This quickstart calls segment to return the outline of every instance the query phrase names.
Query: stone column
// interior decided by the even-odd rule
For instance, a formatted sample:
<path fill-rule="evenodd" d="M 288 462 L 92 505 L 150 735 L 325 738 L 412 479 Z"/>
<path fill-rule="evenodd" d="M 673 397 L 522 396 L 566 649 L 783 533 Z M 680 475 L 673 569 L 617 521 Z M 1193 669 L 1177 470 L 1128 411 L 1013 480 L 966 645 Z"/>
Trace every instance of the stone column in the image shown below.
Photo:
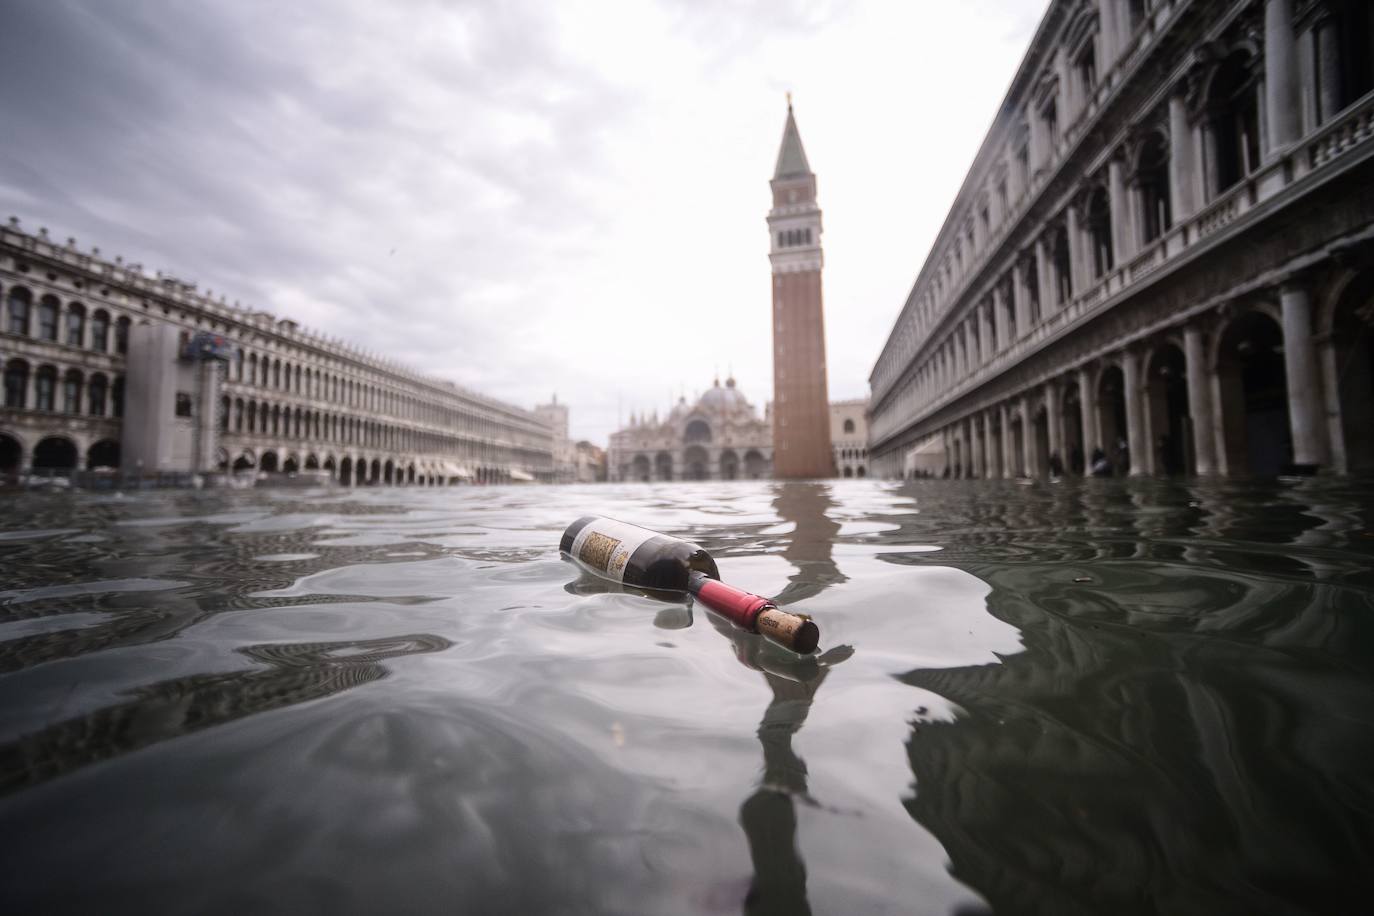
<path fill-rule="evenodd" d="M 1131 246 L 1133 235 L 1130 230 L 1131 222 L 1129 200 L 1124 178 L 1123 165 L 1120 160 L 1115 158 L 1110 161 L 1108 168 L 1109 180 L 1108 185 L 1109 201 L 1111 212 L 1111 233 L 1114 263 L 1118 266 L 1123 265 L 1134 253 Z"/>
<path fill-rule="evenodd" d="M 1119 50 L 1118 0 L 1098 0 L 1100 23 L 1098 52 L 1100 56 L 1099 68 L 1100 74 L 1104 77 L 1116 61 Z"/>
<path fill-rule="evenodd" d="M 965 420 L 965 429 L 969 445 L 970 459 L 968 463 L 972 465 L 972 477 L 979 479 L 984 477 L 983 455 L 978 433 L 978 423 L 976 418 L 972 416 Z"/>
<path fill-rule="evenodd" d="M 1071 204 L 1066 210 L 1066 228 L 1070 261 L 1070 273 L 1071 277 L 1069 302 L 1078 293 L 1085 289 L 1088 285 L 1084 269 L 1086 262 L 1083 253 L 1078 207 Z"/>
<path fill-rule="evenodd" d="M 1265 95 L 1265 117 L 1268 130 L 1268 154 L 1274 155 L 1297 139 L 1299 111 L 1297 89 L 1296 45 L 1292 21 L 1292 0 L 1265 0 L 1265 39 L 1264 43 L 1265 67 L 1264 79 Z"/>
<path fill-rule="evenodd" d="M 1002 477 L 1009 480 L 1015 476 L 1015 464 L 1014 445 L 1010 427 L 1010 420 L 1011 414 L 1008 404 L 1004 402 L 999 407 L 1000 413 L 1002 457 Z"/>
<path fill-rule="evenodd" d="M 1093 382 L 1091 369 L 1085 366 L 1079 369 L 1080 406 L 1084 457 L 1084 475 L 1090 475 L 1092 451 L 1102 445 L 1098 421 L 1097 394 Z"/>
<path fill-rule="evenodd" d="M 1061 134 L 1077 117 L 1080 107 L 1076 82 L 1072 77 L 1068 56 L 1064 47 L 1060 46 L 1055 53 L 1055 69 L 1058 75 L 1060 89 L 1057 100 L 1061 130 Z"/>
<path fill-rule="evenodd" d="M 1317 467 L 1327 464 L 1326 445 L 1318 376 L 1318 367 L 1311 329 L 1310 298 L 1304 281 L 1298 276 L 1283 283 L 1280 289 L 1284 343 L 1284 355 L 1290 419 L 1295 464 Z"/>
<path fill-rule="evenodd" d="M 1022 178 L 1016 156 L 1017 150 L 1013 149 L 1006 160 L 1007 167 L 1008 207 L 1014 210 L 1024 191 L 1022 184 Z"/>
<path fill-rule="evenodd" d="M 1171 207 L 1175 224 L 1181 222 L 1191 216 L 1196 209 L 1193 191 L 1195 184 L 1194 144 L 1184 98 L 1179 93 L 1170 97 L 1169 108 L 1170 156 L 1169 172 Z"/>
<path fill-rule="evenodd" d="M 996 342 L 994 338 L 994 327 L 991 302 L 986 302 L 978 307 L 978 318 L 980 326 L 980 340 L 982 344 L 982 360 L 985 364 L 991 360 L 996 351 Z"/>
<path fill-rule="evenodd" d="M 1214 435 L 1211 394 L 1206 372 L 1204 347 L 1201 328 L 1195 324 L 1189 324 L 1184 326 L 1184 338 L 1189 408 L 1196 464 L 1195 470 L 1198 475 L 1205 476 L 1215 473 Z"/>
<path fill-rule="evenodd" d="M 1048 442 L 1049 452 L 1051 456 L 1057 455 L 1062 466 L 1067 466 L 1066 456 L 1064 456 L 1061 402 L 1060 394 L 1061 390 L 1058 382 L 1052 381 L 1046 383 L 1044 396 L 1045 400 L 1048 434 Z"/>
<path fill-rule="evenodd" d="M 1123 352 L 1122 361 L 1124 395 L 1127 418 L 1127 430 L 1130 466 L 1129 475 L 1140 476 L 1147 474 L 1148 462 L 1149 444 L 1145 442 L 1143 408 L 1141 401 L 1141 384 L 1139 359 L 1135 351 L 1129 349 Z"/>
<path fill-rule="evenodd" d="M 1024 470 L 1028 478 L 1037 476 L 1037 469 L 1035 459 L 1035 438 L 1031 421 L 1032 416 L 1030 394 L 1020 397 L 1019 406 L 1021 417 Z"/>
<path fill-rule="evenodd" d="M 1334 17 L 1328 13 L 1319 18 L 1315 28 L 1318 66 L 1317 94 L 1319 110 L 1319 123 L 1325 123 L 1334 117 L 1341 108 L 1341 66 L 1338 25 Z"/>
<path fill-rule="evenodd" d="M 1031 102 L 1027 110 L 1027 118 L 1029 130 L 1029 154 L 1030 180 L 1033 182 L 1035 176 L 1043 167 L 1047 158 L 1046 151 L 1047 144 L 1045 127 L 1039 113 Z"/>
<path fill-rule="evenodd" d="M 1013 269 L 1013 293 L 1016 324 L 1016 337 L 1024 337 L 1030 327 L 1028 286 L 1024 266 L 1026 262 L 1023 257 L 1017 261 Z"/>

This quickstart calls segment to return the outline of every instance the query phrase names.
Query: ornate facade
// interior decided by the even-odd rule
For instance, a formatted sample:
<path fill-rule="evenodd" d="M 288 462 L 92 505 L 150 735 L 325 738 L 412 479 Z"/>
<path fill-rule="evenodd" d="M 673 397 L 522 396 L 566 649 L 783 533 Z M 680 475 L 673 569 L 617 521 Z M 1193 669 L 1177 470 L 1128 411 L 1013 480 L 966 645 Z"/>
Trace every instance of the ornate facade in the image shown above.
<path fill-rule="evenodd" d="M 776 476 L 787 478 L 831 477 L 835 472 L 831 453 L 822 298 L 821 212 L 817 206 L 816 175 L 810 170 L 789 99 L 787 120 L 771 185 L 773 206 L 768 216 L 771 244 L 774 362 L 774 441 L 777 451 Z"/>
<path fill-rule="evenodd" d="M 855 399 L 830 403 L 830 433 L 834 464 L 837 476 L 845 478 L 868 477 L 868 428 L 867 413 L 868 403 L 866 399 Z"/>
<path fill-rule="evenodd" d="M 873 469 L 887 476 L 901 475 L 909 457 L 942 442 L 951 474 L 984 477 L 1090 472 L 1096 456 L 1100 471 L 1136 474 L 1194 473 L 1231 475 L 1374 470 L 1374 83 L 1374 13 L 1362 0 L 1053 0 L 870 377 Z"/>
<path fill-rule="evenodd" d="M 176 326 L 184 337 L 204 331 L 223 336 L 236 350 L 219 374 L 215 400 L 204 406 L 178 395 L 161 423 L 204 421 L 205 409 L 217 414 L 206 426 L 216 438 L 213 449 L 197 445 L 221 469 L 278 471 L 321 470 L 343 483 L 438 483 L 549 479 L 553 472 L 551 428 L 529 411 L 418 373 L 303 329 L 291 320 L 232 306 L 170 276 L 147 277 L 139 266 L 113 262 L 49 240 L 45 231 L 27 235 L 13 219 L 0 233 L 0 355 L 5 404 L 0 410 L 0 474 L 119 466 L 126 417 L 151 405 L 127 403 L 125 384 L 131 327 L 144 324 Z"/>
<path fill-rule="evenodd" d="M 683 397 L 661 422 L 658 417 L 631 417 L 629 426 L 611 434 L 607 458 L 608 476 L 612 481 L 765 479 L 772 476 L 773 434 L 770 418 L 761 419 L 730 377 L 722 386 L 718 380 L 691 406 Z"/>

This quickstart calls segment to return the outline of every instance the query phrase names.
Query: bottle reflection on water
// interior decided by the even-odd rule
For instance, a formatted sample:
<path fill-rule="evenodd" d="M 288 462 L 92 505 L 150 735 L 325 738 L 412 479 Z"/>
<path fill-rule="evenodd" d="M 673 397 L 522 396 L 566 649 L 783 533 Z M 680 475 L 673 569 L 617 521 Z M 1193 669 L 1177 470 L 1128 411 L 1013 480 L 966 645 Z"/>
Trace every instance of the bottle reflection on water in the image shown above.
<path fill-rule="evenodd" d="M 739 819 L 748 841 L 755 874 L 744 902 L 747 914 L 809 914 L 805 866 L 797 845 L 796 799 L 816 805 L 808 791 L 806 762 L 793 751 L 792 740 L 805 723 L 815 697 L 830 668 L 853 656 L 852 646 L 833 647 L 817 656 L 800 657 L 777 649 L 758 638 L 708 614 L 714 628 L 729 638 L 740 663 L 761 673 L 773 694 L 756 731 L 763 751 L 764 767 L 758 787 L 741 805 Z"/>

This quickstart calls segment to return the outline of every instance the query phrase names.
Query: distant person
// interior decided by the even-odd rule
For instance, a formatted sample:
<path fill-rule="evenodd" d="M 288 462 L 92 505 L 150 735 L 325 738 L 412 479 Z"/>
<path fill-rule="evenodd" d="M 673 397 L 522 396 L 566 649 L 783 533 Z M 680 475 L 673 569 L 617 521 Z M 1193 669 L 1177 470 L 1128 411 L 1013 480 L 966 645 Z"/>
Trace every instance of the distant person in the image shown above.
<path fill-rule="evenodd" d="M 1106 456 L 1105 452 L 1100 447 L 1093 450 L 1090 471 L 1093 477 L 1109 477 L 1112 473 L 1112 467 Z"/>
<path fill-rule="evenodd" d="M 1079 446 L 1075 445 L 1071 451 L 1069 465 L 1072 472 L 1077 475 L 1081 475 L 1084 469 L 1084 456 L 1083 452 Z"/>
<path fill-rule="evenodd" d="M 1130 464 L 1129 447 L 1126 438 L 1118 438 L 1116 448 L 1116 466 L 1120 469 L 1120 473 L 1124 476 L 1129 472 Z"/>
<path fill-rule="evenodd" d="M 1059 455 L 1056 451 L 1049 456 L 1049 470 L 1051 477 L 1062 477 L 1064 473 L 1064 465 Z"/>

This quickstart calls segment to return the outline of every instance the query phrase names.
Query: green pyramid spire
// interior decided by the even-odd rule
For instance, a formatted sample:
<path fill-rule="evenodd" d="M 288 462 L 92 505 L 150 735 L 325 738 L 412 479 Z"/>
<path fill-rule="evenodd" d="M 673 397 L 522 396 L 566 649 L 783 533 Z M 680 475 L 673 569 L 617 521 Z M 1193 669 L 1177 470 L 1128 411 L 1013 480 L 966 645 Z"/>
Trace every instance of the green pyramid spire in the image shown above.
<path fill-rule="evenodd" d="M 812 174 L 809 166 L 800 137 L 793 111 L 789 92 L 788 99 L 788 114 L 774 175 L 774 180 L 786 178 L 804 177 Z"/>

